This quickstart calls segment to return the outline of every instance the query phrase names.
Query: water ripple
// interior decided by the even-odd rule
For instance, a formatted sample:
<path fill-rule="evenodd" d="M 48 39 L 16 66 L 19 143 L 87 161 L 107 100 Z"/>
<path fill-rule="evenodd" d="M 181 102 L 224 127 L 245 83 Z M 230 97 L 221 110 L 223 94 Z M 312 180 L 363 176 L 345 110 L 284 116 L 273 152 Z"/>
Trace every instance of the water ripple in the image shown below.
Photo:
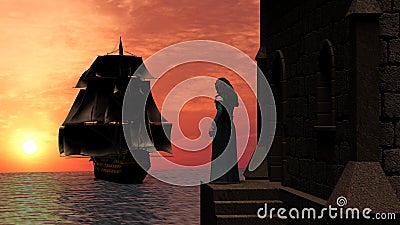
<path fill-rule="evenodd" d="M 167 224 L 199 224 L 199 187 L 183 187 L 166 184 L 148 176 L 142 185 L 120 184 L 94 179 L 92 172 L 65 172 L 63 173 L 8 173 L 0 174 L 0 224 L 142 224 L 146 225 Z"/>

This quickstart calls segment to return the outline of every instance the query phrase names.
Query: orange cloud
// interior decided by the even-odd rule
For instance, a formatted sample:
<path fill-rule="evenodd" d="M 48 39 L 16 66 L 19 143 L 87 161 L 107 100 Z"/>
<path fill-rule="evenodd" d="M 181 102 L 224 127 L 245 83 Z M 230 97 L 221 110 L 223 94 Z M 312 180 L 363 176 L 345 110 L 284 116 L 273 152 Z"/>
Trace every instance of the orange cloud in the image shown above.
<path fill-rule="evenodd" d="M 97 55 L 102 55 L 113 50 L 117 45 L 119 35 L 123 37 L 124 49 L 146 59 L 159 50 L 171 44 L 189 40 L 206 39 L 223 42 L 235 46 L 253 58 L 258 50 L 259 30 L 259 0 L 224 0 L 220 1 L 206 0 L 201 1 L 191 0 L 103 0 L 60 0 L 56 1 L 40 0 L 21 0 L 19 1 L 1 1 L 0 16 L 0 92 L 0 150 L 2 154 L 0 161 L 0 172 L 11 171 L 45 171 L 92 170 L 92 165 L 85 159 L 64 159 L 58 157 L 57 131 L 68 111 L 78 91 L 72 88 L 84 70 L 88 68 Z M 39 158 L 31 158 L 20 154 L 24 138 L 36 138 Z M 193 66 L 180 75 L 179 79 L 199 74 L 199 66 Z M 203 75 L 222 76 L 234 77 L 221 70 L 202 70 Z M 197 113 L 199 108 L 194 107 L 187 113 Z M 234 80 L 239 89 L 245 88 L 239 82 Z M 186 126 L 187 133 L 196 134 L 197 125 L 194 133 Z M 165 90 L 171 87 L 165 84 Z M 211 105 L 211 116 L 214 110 Z M 164 94 L 161 89 L 159 96 Z M 201 156 L 201 160 L 208 156 Z"/>

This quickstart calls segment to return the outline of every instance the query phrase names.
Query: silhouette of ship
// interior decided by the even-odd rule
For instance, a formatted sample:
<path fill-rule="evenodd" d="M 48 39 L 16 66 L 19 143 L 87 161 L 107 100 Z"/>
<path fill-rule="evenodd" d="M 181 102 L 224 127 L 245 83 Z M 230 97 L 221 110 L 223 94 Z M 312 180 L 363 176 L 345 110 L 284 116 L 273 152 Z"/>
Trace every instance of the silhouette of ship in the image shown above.
<path fill-rule="evenodd" d="M 172 153 L 171 144 L 169 140 L 172 124 L 167 122 L 161 115 L 157 108 L 150 90 L 150 83 L 149 78 L 153 78 L 144 66 L 141 67 L 143 62 L 142 58 L 132 55 L 125 55 L 120 37 L 119 48 L 119 54 L 109 54 L 97 57 L 89 69 L 82 74 L 75 88 L 80 88 L 79 92 L 64 122 L 59 129 L 59 151 L 61 155 L 70 156 L 89 156 L 94 165 L 94 176 L 97 178 L 120 183 L 142 183 L 150 166 L 150 151 L 164 151 Z M 125 94 L 129 95 L 129 100 L 133 100 L 124 111 L 124 121 L 122 117 L 122 107 Z M 138 76 L 131 76 L 140 66 Z M 139 108 L 145 104 L 145 109 Z M 128 82 L 131 82 L 128 89 Z"/>

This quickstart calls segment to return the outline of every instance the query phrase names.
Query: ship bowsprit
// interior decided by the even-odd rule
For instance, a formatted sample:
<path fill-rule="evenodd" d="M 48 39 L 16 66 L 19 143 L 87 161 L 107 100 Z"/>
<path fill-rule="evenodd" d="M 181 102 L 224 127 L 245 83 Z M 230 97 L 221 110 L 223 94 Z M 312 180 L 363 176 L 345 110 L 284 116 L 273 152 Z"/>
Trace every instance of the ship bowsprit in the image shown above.
<path fill-rule="evenodd" d="M 76 86 L 80 90 L 64 122 L 59 130 L 59 153 L 66 156 L 78 155 L 90 157 L 94 164 L 94 174 L 96 178 L 123 183 L 141 183 L 145 177 L 150 166 L 150 159 L 149 152 L 156 151 L 164 151 L 172 153 L 170 138 L 172 126 L 161 114 L 156 105 L 150 90 L 150 81 L 145 79 L 152 77 L 142 65 L 137 77 L 131 76 L 143 62 L 141 57 L 119 54 L 121 55 L 112 55 L 98 56 L 89 69 L 82 74 Z M 124 118 L 122 118 L 123 99 L 127 93 L 132 100 L 124 111 Z M 145 106 L 143 110 L 139 108 Z M 122 48 L 122 42 L 119 47 Z"/>

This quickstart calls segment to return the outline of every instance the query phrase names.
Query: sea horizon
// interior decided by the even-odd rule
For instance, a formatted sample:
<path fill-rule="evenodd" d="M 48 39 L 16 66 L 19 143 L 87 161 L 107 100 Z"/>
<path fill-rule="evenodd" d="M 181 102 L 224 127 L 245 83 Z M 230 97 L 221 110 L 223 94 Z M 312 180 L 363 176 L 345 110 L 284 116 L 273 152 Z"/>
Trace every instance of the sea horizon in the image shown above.
<path fill-rule="evenodd" d="M 93 172 L 93 169 L 89 170 L 69 170 L 51 171 L 0 171 L 0 174 L 7 173 L 61 173 L 78 172 Z M 169 168 L 163 169 L 151 169 L 150 167 L 150 171 L 179 171 L 194 170 L 192 169 L 179 169 L 181 170 L 173 169 L 167 169 Z M 243 171 L 247 168 L 239 168 L 239 172 L 245 172 Z M 209 170 L 207 169 L 199 169 L 202 170 Z M 196 170 L 198 170 L 197 168 Z"/>

